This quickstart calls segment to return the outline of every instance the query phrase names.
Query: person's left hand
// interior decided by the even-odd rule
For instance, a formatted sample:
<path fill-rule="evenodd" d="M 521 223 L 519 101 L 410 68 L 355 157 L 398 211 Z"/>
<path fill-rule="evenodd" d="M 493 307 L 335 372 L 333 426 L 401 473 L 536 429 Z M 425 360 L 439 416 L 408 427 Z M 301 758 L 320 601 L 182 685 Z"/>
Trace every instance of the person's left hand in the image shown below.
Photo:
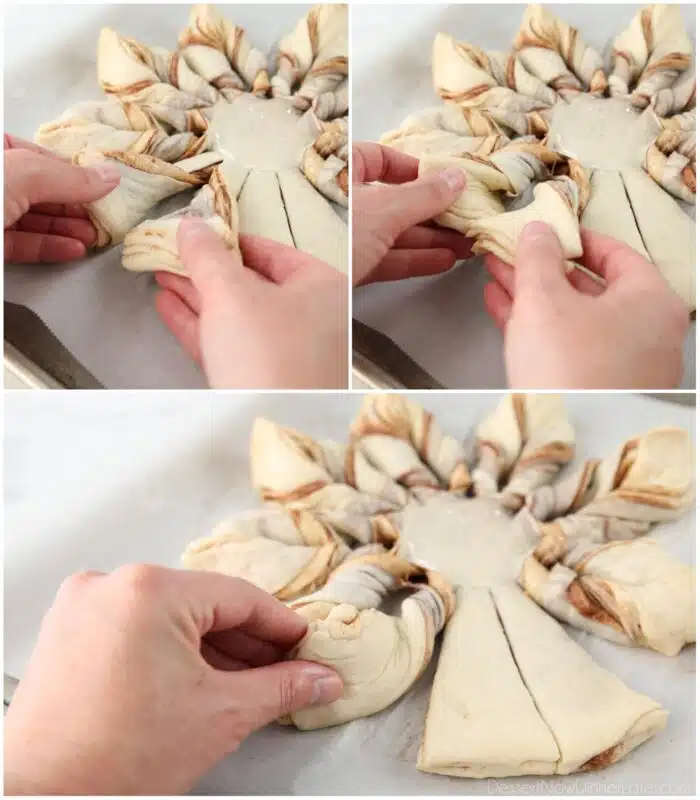
<path fill-rule="evenodd" d="M 4 731 L 4 787 L 7 794 L 52 795 L 168 795 L 184 793 L 220 759 L 233 751 L 253 732 L 280 717 L 308 706 L 333 702 L 342 694 L 342 680 L 334 670 L 316 663 L 280 659 L 306 633 L 307 621 L 275 598 L 243 580 L 215 573 L 178 570 L 133 564 L 106 575 L 97 572 L 78 574 L 65 581 L 42 625 L 37 645 L 7 713 Z"/>
<path fill-rule="evenodd" d="M 452 168 L 419 176 L 419 159 L 375 143 L 360 142 L 354 144 L 352 152 L 353 178 L 352 200 L 353 212 L 353 284 L 358 285 L 383 281 L 396 281 L 414 277 L 436 275 L 447 271 L 459 260 L 471 257 L 471 242 L 459 232 L 432 226 L 430 220 L 447 209 L 464 190 L 465 180 L 463 170 Z"/>
<path fill-rule="evenodd" d="M 120 174 L 111 164 L 89 169 L 71 164 L 49 150 L 27 141 L 5 134 L 4 140 L 4 260 L 21 263 L 59 263 L 73 260 L 84 256 L 87 248 L 95 244 L 96 232 L 85 211 L 83 204 L 98 200 L 113 190 L 119 184 Z"/>

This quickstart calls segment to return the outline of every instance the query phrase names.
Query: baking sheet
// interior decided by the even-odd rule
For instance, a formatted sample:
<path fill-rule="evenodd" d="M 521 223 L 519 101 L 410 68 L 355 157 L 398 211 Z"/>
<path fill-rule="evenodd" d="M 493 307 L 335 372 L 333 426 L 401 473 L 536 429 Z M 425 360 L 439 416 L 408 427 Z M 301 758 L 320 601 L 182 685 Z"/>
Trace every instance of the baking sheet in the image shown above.
<path fill-rule="evenodd" d="M 227 395 L 216 393 L 35 393 L 8 393 L 5 403 L 5 671 L 21 679 L 42 618 L 64 576 L 87 568 L 109 570 L 126 562 L 143 561 L 176 566 L 185 543 L 208 532 L 223 517 L 258 505 L 248 482 L 248 440 L 252 420 L 260 414 L 318 437 L 343 440 L 360 402 L 360 395 Z M 676 658 L 620 647 L 569 628 L 571 635 L 630 686 L 659 700 L 671 713 L 667 729 L 619 763 L 599 772 L 574 777 L 473 781 L 418 773 L 415 764 L 432 670 L 397 704 L 380 714 L 334 729 L 304 733 L 274 725 L 250 738 L 236 754 L 226 759 L 198 785 L 198 792 L 228 794 L 324 794 L 328 795 L 443 794 L 692 794 L 695 784 L 695 647 L 687 648 Z M 567 402 L 578 437 L 578 459 L 608 454 L 623 440 L 658 425 L 680 425 L 694 432 L 694 409 L 630 395 L 568 395 Z M 436 414 L 444 430 L 460 438 L 497 402 L 497 396 L 424 393 L 415 398 Z M 657 529 L 653 535 L 684 560 L 694 562 L 695 513 Z"/>
<path fill-rule="evenodd" d="M 354 5 L 352 12 L 352 77 L 353 141 L 376 141 L 382 133 L 398 126 L 408 114 L 442 103 L 432 86 L 431 57 L 433 38 L 441 31 L 486 49 L 508 50 L 521 21 L 524 4 L 403 4 L 398 25 L 396 6 L 381 4 Z M 354 291 L 353 316 L 387 334 L 438 381 L 451 388 L 507 388 L 502 349 L 502 336 L 483 308 L 483 290 L 488 278 L 482 266 L 482 258 L 474 258 L 442 276 L 366 286 Z M 578 28 L 588 44 L 604 50 L 614 36 L 627 26 L 641 5 L 593 4 L 547 4 L 548 10 Z M 685 371 L 681 388 L 695 388 L 695 326 L 694 322 L 684 345 Z M 689 35 L 695 39 L 695 4 L 681 6 Z"/>
<path fill-rule="evenodd" d="M 36 265 L 5 265 L 5 298 L 33 309 L 78 360 L 107 388 L 205 388 L 205 378 L 159 319 L 154 308 L 155 281 L 151 275 L 130 273 L 121 267 L 121 245 L 64 266 Z M 99 31 L 104 25 L 151 45 L 175 48 L 178 35 L 186 26 L 192 4 L 157 4 L 33 5 L 25 3 L 4 6 L 5 106 L 5 131 L 31 141 L 38 126 L 57 117 L 74 103 L 105 98 L 97 82 L 96 51 Z M 221 14 L 245 29 L 253 45 L 267 53 L 310 10 L 311 4 L 226 4 L 217 6 Z M 191 199 L 189 191 L 161 204 L 163 212 L 184 206 Z"/>

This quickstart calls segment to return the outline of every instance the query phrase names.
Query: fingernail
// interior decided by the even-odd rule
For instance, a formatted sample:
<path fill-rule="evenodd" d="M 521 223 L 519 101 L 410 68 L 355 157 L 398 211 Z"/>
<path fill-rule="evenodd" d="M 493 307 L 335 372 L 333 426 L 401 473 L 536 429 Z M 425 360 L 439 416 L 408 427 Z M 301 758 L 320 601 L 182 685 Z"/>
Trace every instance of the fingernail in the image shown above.
<path fill-rule="evenodd" d="M 324 705 L 332 702 L 336 700 L 342 695 L 343 689 L 343 684 L 339 675 L 331 670 L 327 669 L 311 667 L 304 671 L 304 679 L 312 681 L 312 690 L 309 705 Z"/>
<path fill-rule="evenodd" d="M 109 185 L 116 185 L 120 180 L 120 173 L 116 166 L 109 164 L 103 164 L 92 168 L 94 172 L 98 175 L 102 182 Z"/>
<path fill-rule="evenodd" d="M 546 223 L 538 221 L 527 223 L 521 234 L 521 239 L 525 239 L 529 241 L 534 241 L 540 239 L 551 239 L 553 232 L 551 228 Z"/>
<path fill-rule="evenodd" d="M 440 178 L 444 181 L 451 190 L 462 190 L 466 184 L 466 178 L 464 172 L 460 169 L 455 167 L 451 167 L 444 170 L 439 173 Z"/>

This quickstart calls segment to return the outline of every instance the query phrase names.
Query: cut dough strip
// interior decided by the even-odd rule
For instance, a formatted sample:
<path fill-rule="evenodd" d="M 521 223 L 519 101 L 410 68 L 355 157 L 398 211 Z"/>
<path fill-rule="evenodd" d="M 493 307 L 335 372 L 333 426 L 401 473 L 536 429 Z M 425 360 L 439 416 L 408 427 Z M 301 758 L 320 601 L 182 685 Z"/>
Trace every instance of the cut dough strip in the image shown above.
<path fill-rule="evenodd" d="M 495 609 L 489 588 L 474 588 L 459 593 L 457 609 L 445 631 L 418 758 L 418 768 L 425 772 L 472 778 L 494 778 L 517 775 L 554 774 L 559 757 L 557 743 L 542 718 L 521 676 Z"/>
<path fill-rule="evenodd" d="M 333 667 L 343 679 L 344 689 L 342 697 L 331 704 L 295 712 L 284 722 L 291 722 L 303 731 L 339 724 L 382 711 L 402 696 L 415 682 L 431 660 L 435 639 L 454 609 L 454 597 L 451 587 L 437 575 L 393 555 L 379 554 L 349 559 L 336 570 L 325 587 L 314 595 L 294 602 L 290 605 L 309 620 L 308 632 L 289 657 L 317 662 Z M 415 589 L 414 593 L 402 602 L 400 616 L 396 617 L 376 610 L 387 593 L 402 588 Z"/>
<path fill-rule="evenodd" d="M 515 587 L 502 586 L 492 590 L 498 613 L 522 677 L 542 717 L 556 740 L 560 754 L 555 774 L 564 774 L 601 768 L 615 762 L 665 727 L 668 714 L 654 701 L 627 688 L 616 676 L 599 666 L 590 655 L 571 639 L 559 625 Z"/>
<path fill-rule="evenodd" d="M 277 175 L 283 204 L 290 226 L 295 246 L 300 250 L 317 258 L 344 274 L 348 272 L 348 227 L 329 203 L 324 200 L 298 169 L 281 171 Z"/>
<path fill-rule="evenodd" d="M 635 218 L 628 201 L 621 175 L 616 172 L 597 170 L 592 173 L 590 184 L 591 189 L 590 198 L 581 216 L 581 226 L 618 240 L 628 245 L 645 257 L 651 260 L 642 240 Z"/>
<path fill-rule="evenodd" d="M 623 182 L 645 246 L 654 263 L 671 287 L 686 304 L 690 311 L 695 310 L 695 278 L 696 272 L 695 249 L 695 223 L 662 188 L 642 170 L 627 170 L 622 173 Z"/>

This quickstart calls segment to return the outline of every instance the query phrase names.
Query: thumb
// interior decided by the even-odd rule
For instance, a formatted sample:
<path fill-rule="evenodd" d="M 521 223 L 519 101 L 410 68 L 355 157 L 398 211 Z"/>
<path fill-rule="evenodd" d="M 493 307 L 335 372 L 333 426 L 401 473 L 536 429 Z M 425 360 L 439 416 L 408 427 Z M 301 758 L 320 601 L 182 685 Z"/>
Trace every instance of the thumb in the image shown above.
<path fill-rule="evenodd" d="M 187 273 L 199 295 L 203 309 L 230 295 L 231 291 L 241 282 L 246 282 L 250 277 L 248 270 L 244 270 L 239 256 L 226 246 L 222 238 L 199 217 L 185 217 L 178 226 L 177 237 L 179 255 Z"/>
<path fill-rule="evenodd" d="M 518 239 L 515 268 L 515 282 L 514 301 L 533 300 L 540 302 L 544 299 L 550 302 L 563 299 L 574 292 L 566 277 L 565 260 L 562 248 L 558 238 L 552 229 L 544 222 L 532 222 L 525 226 Z"/>
<path fill-rule="evenodd" d="M 327 704 L 339 699 L 343 691 L 343 679 L 333 670 L 317 663 L 302 661 L 285 661 L 262 667 L 228 673 L 222 677 L 228 682 L 228 690 L 235 699 L 236 709 L 245 717 L 250 733 L 281 717 L 310 706 Z"/>
<path fill-rule="evenodd" d="M 393 228 L 392 234 L 396 237 L 412 226 L 426 221 L 443 212 L 452 205 L 462 192 L 466 184 L 466 177 L 463 171 L 455 166 L 441 171 L 427 173 L 412 181 L 394 186 L 385 186 L 383 192 L 386 203 L 385 207 Z"/>
<path fill-rule="evenodd" d="M 5 151 L 5 181 L 6 193 L 10 195 L 15 203 L 26 211 L 32 206 L 41 203 L 69 203 L 82 204 L 96 201 L 111 192 L 119 183 L 120 174 L 114 166 L 107 164 L 92 168 L 85 168 L 56 158 L 50 155 L 20 149 Z"/>

